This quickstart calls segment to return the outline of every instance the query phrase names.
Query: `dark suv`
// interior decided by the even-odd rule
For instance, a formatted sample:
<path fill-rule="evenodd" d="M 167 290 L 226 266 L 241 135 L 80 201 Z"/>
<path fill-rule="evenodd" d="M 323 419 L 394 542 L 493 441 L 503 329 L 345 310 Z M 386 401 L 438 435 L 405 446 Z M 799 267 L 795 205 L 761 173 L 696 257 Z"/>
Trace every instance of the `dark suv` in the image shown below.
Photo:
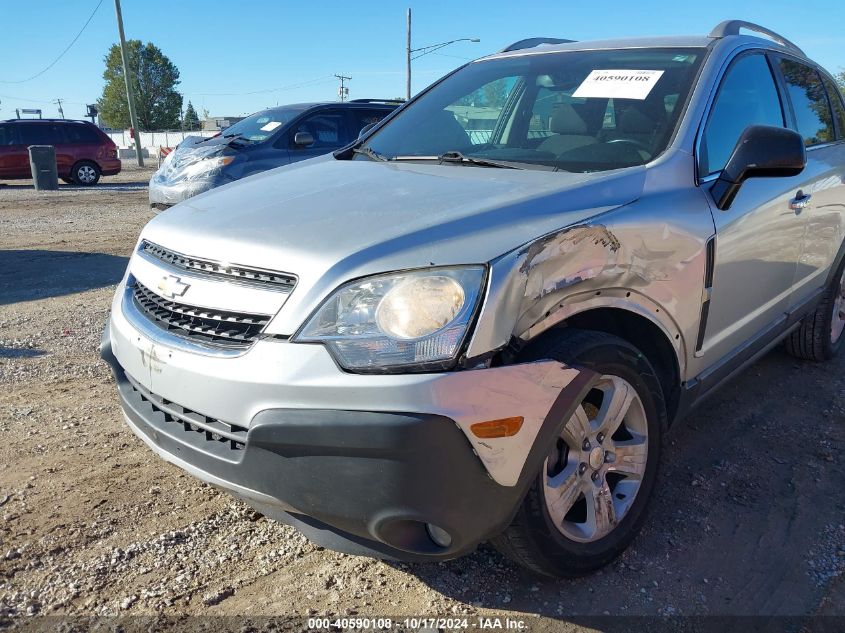
<path fill-rule="evenodd" d="M 346 102 L 308 103 L 287 105 L 256 112 L 212 138 L 188 137 L 165 160 L 150 181 L 149 199 L 151 207 L 163 209 L 183 200 L 218 186 L 270 169 L 328 153 L 351 143 L 364 127 L 379 122 L 396 108 L 401 102 L 369 99 L 362 99 Z"/>
<path fill-rule="evenodd" d="M 85 121 L 58 119 L 44 119 L 30 120 L 15 119 L 0 122 L 0 179 L 23 179 L 32 177 L 27 149 L 31 145 L 51 145 L 55 147 L 58 176 L 66 183 L 87 186 L 94 186 L 102 175 L 115 175 L 121 171 L 121 163 L 118 157 L 117 147 L 109 137 L 93 124 Z"/>

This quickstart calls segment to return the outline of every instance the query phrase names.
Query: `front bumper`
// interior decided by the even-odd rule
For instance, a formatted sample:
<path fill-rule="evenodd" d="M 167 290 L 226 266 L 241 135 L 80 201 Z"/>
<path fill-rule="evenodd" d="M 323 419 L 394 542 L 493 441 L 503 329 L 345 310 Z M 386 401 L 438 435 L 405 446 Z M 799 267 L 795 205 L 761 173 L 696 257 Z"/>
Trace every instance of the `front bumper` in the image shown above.
<path fill-rule="evenodd" d="M 439 560 L 464 554 L 505 528 L 545 457 L 546 449 L 593 383 L 594 375 L 551 362 L 439 374 L 376 376 L 347 374 L 338 369 L 322 346 L 261 341 L 238 357 L 201 356 L 166 345 L 128 318 L 118 299 L 101 343 L 101 354 L 113 369 L 126 422 L 158 455 L 203 480 L 230 492 L 267 516 L 294 525 L 314 541 L 337 551 L 408 560 Z M 514 437 L 480 440 L 470 432 L 471 423 L 510 416 L 524 413 L 524 426 Z M 452 543 L 439 546 L 429 535 L 427 525 L 434 525 L 449 533 Z M 223 420 L 229 423 L 227 439 L 202 430 Z M 192 420 L 207 424 L 192 429 Z"/>

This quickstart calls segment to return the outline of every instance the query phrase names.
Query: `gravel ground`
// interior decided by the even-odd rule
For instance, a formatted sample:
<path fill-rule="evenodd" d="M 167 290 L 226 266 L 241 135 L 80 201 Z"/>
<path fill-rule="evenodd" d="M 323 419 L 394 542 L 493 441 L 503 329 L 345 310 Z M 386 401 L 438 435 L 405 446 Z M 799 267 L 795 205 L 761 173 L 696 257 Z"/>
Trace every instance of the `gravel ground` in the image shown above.
<path fill-rule="evenodd" d="M 47 620 L 27 616 L 167 616 L 169 625 L 186 628 L 185 615 L 279 616 L 284 615 L 412 615 L 507 616 L 524 621 L 534 631 L 555 625 L 575 632 L 582 616 L 806 616 L 812 614 L 845 617 L 845 356 L 827 365 L 799 363 L 777 349 L 704 405 L 670 434 L 649 522 L 630 550 L 608 568 L 586 579 L 552 582 L 524 573 L 486 545 L 465 559 L 441 564 L 403 565 L 335 554 L 313 545 L 291 528 L 271 522 L 153 456 L 122 423 L 111 375 L 95 353 L 112 294 L 140 230 L 151 217 L 144 186 L 152 171 L 129 167 L 94 190 L 61 186 L 58 192 L 34 192 L 25 181 L 0 184 L 0 438 L 0 624 L 36 627 Z M 600 630 L 619 630 L 607 619 Z"/>

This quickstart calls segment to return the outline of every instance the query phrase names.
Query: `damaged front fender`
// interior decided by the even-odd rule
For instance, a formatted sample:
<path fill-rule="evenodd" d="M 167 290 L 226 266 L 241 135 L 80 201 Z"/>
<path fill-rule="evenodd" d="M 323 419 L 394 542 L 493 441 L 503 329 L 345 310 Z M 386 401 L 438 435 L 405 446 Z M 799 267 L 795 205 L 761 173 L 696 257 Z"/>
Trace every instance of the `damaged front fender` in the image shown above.
<path fill-rule="evenodd" d="M 547 234 L 492 262 L 488 294 L 467 353 L 467 364 L 513 345 L 526 342 L 574 315 L 597 309 L 621 310 L 645 318 L 658 328 L 675 351 L 679 371 L 683 380 L 691 353 L 685 341 L 696 340 L 701 311 L 705 264 L 705 244 L 713 232 L 712 217 L 699 192 L 673 191 L 654 193 L 649 201 L 638 200 L 587 221 Z M 656 213 L 661 208 L 671 209 L 672 213 Z"/>
<path fill-rule="evenodd" d="M 493 480 L 504 486 L 514 486 L 535 476 L 553 439 L 558 436 L 599 376 L 590 370 L 570 367 L 555 361 L 541 361 L 486 369 L 458 372 L 449 375 L 448 379 L 433 384 L 433 395 L 438 414 L 453 418 L 464 433 Z M 505 437 L 479 437 L 473 429 L 475 424 L 509 418 L 522 419 L 519 429 L 514 435 Z"/>

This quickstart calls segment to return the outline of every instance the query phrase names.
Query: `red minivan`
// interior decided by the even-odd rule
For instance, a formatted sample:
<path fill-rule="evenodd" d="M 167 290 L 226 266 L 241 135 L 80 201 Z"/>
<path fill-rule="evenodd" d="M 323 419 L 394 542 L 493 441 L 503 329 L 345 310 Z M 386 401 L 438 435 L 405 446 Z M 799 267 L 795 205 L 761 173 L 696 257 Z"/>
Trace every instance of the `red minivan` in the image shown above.
<path fill-rule="evenodd" d="M 31 178 L 28 151 L 29 145 L 51 145 L 55 147 L 58 176 L 66 183 L 87 186 L 95 185 L 102 175 L 114 175 L 122 171 L 116 144 L 95 125 L 86 121 L 58 119 L 15 119 L 0 122 L 0 180 Z"/>

